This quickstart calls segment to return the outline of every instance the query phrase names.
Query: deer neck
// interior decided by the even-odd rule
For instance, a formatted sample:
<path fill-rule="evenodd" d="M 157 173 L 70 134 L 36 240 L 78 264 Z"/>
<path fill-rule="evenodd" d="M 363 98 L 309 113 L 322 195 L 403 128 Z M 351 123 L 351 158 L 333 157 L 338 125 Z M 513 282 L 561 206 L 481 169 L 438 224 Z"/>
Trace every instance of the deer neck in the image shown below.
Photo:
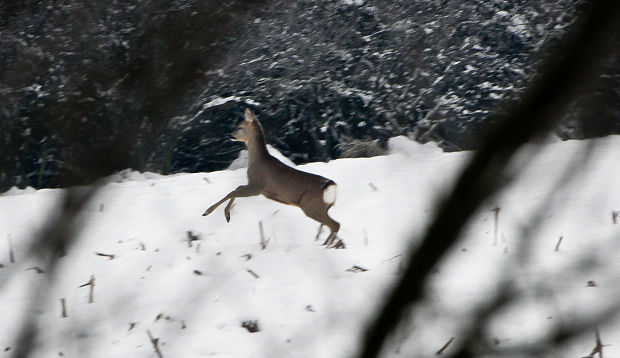
<path fill-rule="evenodd" d="M 248 151 L 249 162 L 253 163 L 262 159 L 269 155 L 266 146 L 266 142 L 261 128 L 257 126 L 255 134 L 251 137 L 247 143 Z"/>

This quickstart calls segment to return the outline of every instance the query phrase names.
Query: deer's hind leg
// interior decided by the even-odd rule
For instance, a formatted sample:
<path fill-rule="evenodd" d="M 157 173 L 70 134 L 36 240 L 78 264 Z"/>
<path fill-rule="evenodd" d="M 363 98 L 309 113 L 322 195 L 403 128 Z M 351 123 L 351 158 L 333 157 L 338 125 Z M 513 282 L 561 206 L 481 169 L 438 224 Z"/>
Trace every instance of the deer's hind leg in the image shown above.
<path fill-rule="evenodd" d="M 329 216 L 327 212 L 330 206 L 322 205 L 317 208 L 317 206 L 309 205 L 300 206 L 304 213 L 309 217 L 330 228 L 330 234 L 327 239 L 324 243 L 328 248 L 344 248 L 344 244 L 340 238 L 336 242 L 338 232 L 341 225 Z"/>
<path fill-rule="evenodd" d="M 334 220 L 329 216 L 327 212 L 331 206 L 329 206 L 324 210 L 324 215 L 327 220 L 326 224 L 330 229 L 330 234 L 323 244 L 329 248 L 344 249 L 345 247 L 344 241 L 337 236 L 340 226 L 340 224 Z"/>
<path fill-rule="evenodd" d="M 319 237 L 322 232 L 322 230 L 324 225 L 325 224 L 321 223 L 318 229 L 317 233 L 315 237 L 315 241 L 318 241 Z"/>

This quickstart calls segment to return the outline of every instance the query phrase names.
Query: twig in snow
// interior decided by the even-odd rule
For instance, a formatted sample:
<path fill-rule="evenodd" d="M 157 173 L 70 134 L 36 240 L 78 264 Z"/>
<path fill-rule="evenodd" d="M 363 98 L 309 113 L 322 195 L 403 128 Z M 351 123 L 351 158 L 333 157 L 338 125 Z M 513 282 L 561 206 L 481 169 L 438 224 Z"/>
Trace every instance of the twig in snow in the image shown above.
<path fill-rule="evenodd" d="M 370 187 L 373 191 L 374 192 L 375 192 L 379 189 L 372 183 L 368 183 Z"/>
<path fill-rule="evenodd" d="M 92 274 L 90 280 L 86 283 L 82 285 L 78 286 L 81 288 L 81 287 L 90 286 L 89 299 L 89 303 L 93 303 L 94 301 L 94 294 L 95 278 Z"/>
<path fill-rule="evenodd" d="M 353 266 L 345 271 L 350 272 L 355 272 L 353 273 L 361 272 L 365 272 L 369 270 L 357 265 L 353 265 Z"/>
<path fill-rule="evenodd" d="M 66 303 L 64 298 L 62 298 L 60 299 L 61 307 L 61 317 L 65 318 L 69 316 L 67 316 L 66 307 Z"/>
<path fill-rule="evenodd" d="M 600 358 L 604 358 L 603 355 L 603 347 L 606 345 L 603 345 L 600 338 L 600 334 L 598 328 L 596 328 L 594 334 L 595 332 L 595 337 L 596 345 L 588 357 L 594 358 L 596 354 L 598 354 Z"/>
<path fill-rule="evenodd" d="M 563 239 L 563 236 L 560 236 L 555 247 L 554 252 L 558 252 L 560 247 L 560 245 Z"/>
<path fill-rule="evenodd" d="M 249 273 L 257 279 L 259 278 L 259 275 L 257 274 L 253 271 L 249 269 L 247 269 L 248 274 Z"/>
<path fill-rule="evenodd" d="M 264 234 L 263 228 L 262 221 L 259 221 L 260 240 L 260 244 L 261 250 L 265 250 L 268 244 L 269 240 L 268 238 L 266 241 Z"/>
<path fill-rule="evenodd" d="M 211 183 L 209 179 L 206 177 L 204 177 L 203 180 L 207 183 Z"/>
<path fill-rule="evenodd" d="M 8 235 L 7 240 L 8 240 L 9 252 L 9 259 L 10 263 L 15 263 L 13 248 L 11 237 L 12 236 Z"/>
<path fill-rule="evenodd" d="M 440 349 L 436 352 L 436 355 L 441 355 L 450 345 L 454 340 L 454 337 L 451 337 L 445 345 Z"/>
<path fill-rule="evenodd" d="M 159 358 L 163 358 L 163 354 L 161 352 L 159 348 L 159 338 L 154 338 L 151 333 L 150 330 L 147 330 L 147 334 L 149 338 L 149 339 L 153 346 L 156 353 Z"/>
<path fill-rule="evenodd" d="M 400 254 L 398 255 L 397 255 L 383 261 L 381 262 L 384 263 L 385 263 L 394 259 L 402 257 L 402 255 Z"/>
<path fill-rule="evenodd" d="M 199 236 L 198 235 L 194 235 L 192 231 L 187 231 L 187 237 L 188 247 L 192 248 L 192 242 L 200 240 Z"/>
<path fill-rule="evenodd" d="M 615 210 L 613 211 L 612 212 L 612 220 L 613 224 L 617 224 L 618 219 L 620 216 L 620 211 L 616 210 Z"/>
<path fill-rule="evenodd" d="M 26 269 L 25 270 L 25 271 L 29 270 L 33 270 L 35 271 L 39 274 L 43 273 L 44 272 L 41 268 L 37 267 L 31 267 Z"/>
<path fill-rule="evenodd" d="M 98 256 L 108 257 L 110 261 L 111 260 L 115 258 L 115 255 L 110 254 L 106 254 L 98 252 L 96 252 L 94 253 Z"/>
<path fill-rule="evenodd" d="M 496 207 L 493 209 L 494 213 L 494 234 L 493 245 L 496 246 L 497 246 L 498 225 L 499 219 L 499 213 L 501 209 L 502 208 Z"/>
<path fill-rule="evenodd" d="M 242 322 L 242 323 L 241 327 L 245 328 L 251 333 L 259 332 L 260 330 L 257 320 L 250 320 Z"/>

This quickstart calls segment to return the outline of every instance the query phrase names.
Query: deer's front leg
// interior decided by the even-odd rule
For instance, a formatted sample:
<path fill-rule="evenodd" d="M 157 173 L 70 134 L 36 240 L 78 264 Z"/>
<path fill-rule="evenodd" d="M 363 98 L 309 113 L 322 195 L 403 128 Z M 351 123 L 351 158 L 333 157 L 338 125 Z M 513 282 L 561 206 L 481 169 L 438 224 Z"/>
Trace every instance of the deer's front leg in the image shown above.
<path fill-rule="evenodd" d="M 231 199 L 225 210 L 225 216 L 228 222 L 230 219 L 230 208 L 233 202 L 236 197 L 245 197 L 254 196 L 260 194 L 260 189 L 249 185 L 243 185 L 238 187 L 223 198 L 219 201 L 207 209 L 203 215 L 204 216 L 208 215 L 216 209 L 220 205 L 227 200 Z"/>
<path fill-rule="evenodd" d="M 229 221 L 230 223 L 230 210 L 232 207 L 233 203 L 235 199 L 235 197 L 232 197 L 229 202 L 226 206 L 224 210 L 225 217 L 228 223 Z"/>
<path fill-rule="evenodd" d="M 212 212 L 220 205 L 225 201 L 229 199 L 230 194 L 228 194 L 228 195 L 207 209 L 202 215 L 202 216 L 206 216 L 210 214 Z"/>

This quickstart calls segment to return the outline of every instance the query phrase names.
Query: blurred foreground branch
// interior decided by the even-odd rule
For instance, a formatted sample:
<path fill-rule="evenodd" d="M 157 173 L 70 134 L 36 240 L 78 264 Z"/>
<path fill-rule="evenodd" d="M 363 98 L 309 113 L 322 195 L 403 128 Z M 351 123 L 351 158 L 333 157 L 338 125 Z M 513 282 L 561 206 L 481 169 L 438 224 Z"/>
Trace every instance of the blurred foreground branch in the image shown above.
<path fill-rule="evenodd" d="M 539 71 L 539 76 L 526 91 L 520 102 L 506 110 L 507 115 L 496 116 L 494 125 L 488 132 L 481 146 L 463 171 L 450 195 L 439 204 L 436 215 L 419 247 L 411 248 L 407 268 L 388 296 L 377 316 L 367 328 L 363 345 L 359 356 L 363 358 L 377 357 L 387 338 L 394 330 L 409 307 L 421 301 L 424 297 L 423 288 L 432 270 L 458 240 L 461 231 L 471 216 L 485 200 L 509 182 L 506 171 L 510 160 L 521 146 L 550 130 L 554 122 L 579 91 L 589 87 L 599 79 L 594 71 L 598 62 L 606 56 L 606 51 L 619 50 L 606 45 L 617 35 L 620 22 L 618 0 L 595 0 L 590 2 L 584 14 L 565 38 L 564 44 L 557 52 L 550 54 Z M 461 357 L 471 356 L 469 348 L 460 349 Z M 496 305 L 502 305 L 506 300 L 504 294 L 500 294 Z M 485 320 L 484 316 L 477 319 Z"/>
<path fill-rule="evenodd" d="M 80 230 L 83 226 L 79 219 L 79 215 L 82 210 L 98 190 L 98 184 L 86 187 L 67 189 L 56 215 L 50 215 L 47 223 L 39 235 L 38 239 L 34 241 L 27 251 L 27 256 L 33 256 L 44 263 L 43 270 L 47 276 L 47 282 L 31 288 L 30 301 L 25 313 L 36 311 L 36 307 L 40 306 L 48 297 L 48 291 L 55 278 L 55 273 L 60 257 L 64 256 L 67 249 L 75 240 Z M 25 320 L 17 336 L 17 341 L 15 357 L 20 358 L 29 357 L 34 348 L 38 332 L 35 318 L 29 315 Z"/>
<path fill-rule="evenodd" d="M 149 134 L 156 135 L 160 126 L 175 115 L 179 104 L 201 78 L 198 74 L 210 69 L 221 60 L 221 53 L 203 56 L 195 51 L 184 50 L 183 45 L 190 41 L 199 42 L 206 48 L 217 45 L 233 29 L 245 20 L 246 15 L 264 1 L 256 0 L 236 0 L 223 3 L 213 2 L 199 3 L 196 8 L 201 10 L 192 23 L 177 21 L 171 14 L 162 14 L 160 2 L 148 2 L 143 5 L 146 15 L 141 29 L 140 44 L 127 54 L 127 62 L 121 65 L 116 60 L 109 63 L 83 60 L 84 63 L 94 63 L 88 69 L 76 68 L 75 72 L 83 74 L 77 93 L 100 93 L 99 88 L 110 88 L 110 82 L 129 99 L 134 99 L 138 109 L 120 108 L 125 118 L 100 118 L 93 115 L 84 115 L 81 110 L 86 101 L 81 94 L 56 103 L 46 115 L 52 123 L 57 123 L 67 144 L 62 157 L 67 163 L 67 169 L 62 178 L 62 186 L 95 183 L 84 187 L 71 187 L 65 190 L 64 195 L 57 209 L 49 215 L 48 221 L 37 237 L 27 249 L 25 256 L 31 257 L 42 262 L 42 267 L 47 276 L 42 284 L 31 287 L 30 294 L 31 299 L 25 310 L 22 326 L 18 329 L 14 358 L 24 358 L 32 355 L 38 335 L 37 317 L 31 313 L 47 299 L 55 278 L 55 273 L 59 260 L 77 239 L 79 231 L 85 224 L 80 220 L 80 213 L 97 192 L 101 185 L 100 178 L 128 167 L 132 142 L 140 142 L 139 129 L 146 126 L 155 129 Z M 89 118 L 97 125 L 115 127 L 112 136 L 104 143 L 97 143 L 92 137 L 85 135 Z M 86 2 L 74 1 L 73 6 L 83 12 L 83 16 L 97 18 L 104 5 L 85 6 Z M 0 283 L 0 288 L 15 275 L 8 274 L 9 280 Z M 202 31 L 192 32 L 196 27 Z M 58 20 L 50 17 L 49 22 Z"/>

